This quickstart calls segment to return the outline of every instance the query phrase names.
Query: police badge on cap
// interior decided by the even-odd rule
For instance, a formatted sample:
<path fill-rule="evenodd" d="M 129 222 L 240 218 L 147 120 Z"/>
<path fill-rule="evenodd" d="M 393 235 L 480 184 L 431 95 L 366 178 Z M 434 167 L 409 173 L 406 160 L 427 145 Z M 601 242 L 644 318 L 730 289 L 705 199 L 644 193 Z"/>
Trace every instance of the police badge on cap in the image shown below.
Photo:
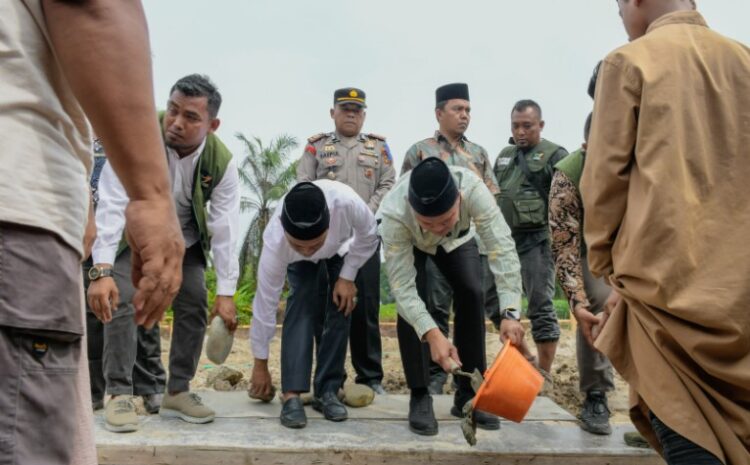
<path fill-rule="evenodd" d="M 366 109 L 366 97 L 365 92 L 360 89 L 349 87 L 345 88 L 339 89 L 334 92 L 334 105 L 339 104 L 355 104 L 360 106 Z"/>

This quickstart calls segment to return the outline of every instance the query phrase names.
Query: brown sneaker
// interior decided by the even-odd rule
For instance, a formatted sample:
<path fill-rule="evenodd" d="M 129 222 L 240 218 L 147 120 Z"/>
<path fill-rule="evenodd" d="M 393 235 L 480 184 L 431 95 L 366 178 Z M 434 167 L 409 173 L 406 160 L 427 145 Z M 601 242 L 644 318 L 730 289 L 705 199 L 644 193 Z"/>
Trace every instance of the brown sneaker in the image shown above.
<path fill-rule="evenodd" d="M 170 418 L 179 418 L 186 422 L 200 424 L 212 422 L 215 417 L 215 412 L 203 404 L 201 398 L 196 394 L 189 392 L 183 392 L 173 395 L 165 392 L 159 412 L 161 417 Z"/>
<path fill-rule="evenodd" d="M 133 432 L 138 430 L 139 426 L 139 420 L 136 412 L 136 408 L 131 396 L 119 396 L 109 400 L 106 405 L 105 416 L 105 429 L 112 432 Z"/>

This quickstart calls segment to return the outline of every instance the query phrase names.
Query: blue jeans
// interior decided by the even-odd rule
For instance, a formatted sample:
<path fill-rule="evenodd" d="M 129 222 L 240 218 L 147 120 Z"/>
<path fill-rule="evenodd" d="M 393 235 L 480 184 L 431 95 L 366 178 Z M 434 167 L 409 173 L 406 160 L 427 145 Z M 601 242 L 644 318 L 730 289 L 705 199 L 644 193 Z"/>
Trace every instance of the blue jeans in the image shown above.
<path fill-rule="evenodd" d="M 650 413 L 649 418 L 657 437 L 663 448 L 663 456 L 668 465 L 722 465 L 722 462 L 715 456 L 708 451 L 677 433 L 667 426 L 652 413 Z"/>

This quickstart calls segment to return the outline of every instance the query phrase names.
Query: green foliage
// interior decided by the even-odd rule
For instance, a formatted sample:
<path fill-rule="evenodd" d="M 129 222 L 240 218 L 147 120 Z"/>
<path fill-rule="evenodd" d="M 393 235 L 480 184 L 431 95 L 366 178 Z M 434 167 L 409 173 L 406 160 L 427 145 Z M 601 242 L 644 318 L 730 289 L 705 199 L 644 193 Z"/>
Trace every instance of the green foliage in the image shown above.
<path fill-rule="evenodd" d="M 388 281 L 385 269 L 385 264 L 381 262 L 380 275 L 380 294 L 381 310 L 382 308 L 382 304 L 390 304 L 395 302 L 395 298 L 393 296 L 391 292 L 389 281 Z"/>
<path fill-rule="evenodd" d="M 262 234 L 274 210 L 276 202 L 286 193 L 296 179 L 296 162 L 289 164 L 287 162 L 291 151 L 298 146 L 297 139 L 288 135 L 279 135 L 266 147 L 258 137 L 249 139 L 240 132 L 235 135 L 245 146 L 246 158 L 240 163 L 239 170 L 240 180 L 250 194 L 241 198 L 241 212 L 255 212 L 243 239 L 240 255 L 241 278 L 245 279 L 245 272 L 249 271 L 254 282 L 257 278 L 257 268 L 263 244 Z"/>
<path fill-rule="evenodd" d="M 239 324 L 244 325 L 249 324 L 252 317 L 252 302 L 255 295 L 256 284 L 253 278 L 253 274 L 247 270 L 239 281 L 237 290 L 235 294 L 234 299 L 236 305 Z M 208 302 L 209 310 L 212 308 L 216 297 L 216 273 L 214 267 L 208 267 L 205 272 L 206 284 L 208 292 Z"/>

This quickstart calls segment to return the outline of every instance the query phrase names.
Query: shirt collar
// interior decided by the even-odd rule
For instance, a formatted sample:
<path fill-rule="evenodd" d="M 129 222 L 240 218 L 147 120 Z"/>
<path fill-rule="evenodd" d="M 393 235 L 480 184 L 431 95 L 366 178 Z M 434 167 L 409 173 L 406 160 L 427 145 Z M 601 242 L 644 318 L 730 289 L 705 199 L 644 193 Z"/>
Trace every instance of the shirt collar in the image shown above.
<path fill-rule="evenodd" d="M 449 144 L 450 144 L 449 140 L 438 130 L 436 130 L 434 135 L 434 139 L 435 139 L 439 142 L 443 141 Z M 462 135 L 459 140 L 459 141 L 462 145 L 468 140 L 465 135 Z"/>
<path fill-rule="evenodd" d="M 663 15 L 650 24 L 646 32 L 647 34 L 660 27 L 675 24 L 684 24 L 708 27 L 706 22 L 702 15 L 696 11 L 690 10 L 680 10 Z"/>
<path fill-rule="evenodd" d="M 172 157 L 178 159 L 190 159 L 195 158 L 202 153 L 205 147 L 207 137 L 206 139 L 205 137 L 201 143 L 195 151 L 184 157 L 180 158 L 180 157 L 176 150 L 169 147 L 166 147 L 168 154 Z"/>

